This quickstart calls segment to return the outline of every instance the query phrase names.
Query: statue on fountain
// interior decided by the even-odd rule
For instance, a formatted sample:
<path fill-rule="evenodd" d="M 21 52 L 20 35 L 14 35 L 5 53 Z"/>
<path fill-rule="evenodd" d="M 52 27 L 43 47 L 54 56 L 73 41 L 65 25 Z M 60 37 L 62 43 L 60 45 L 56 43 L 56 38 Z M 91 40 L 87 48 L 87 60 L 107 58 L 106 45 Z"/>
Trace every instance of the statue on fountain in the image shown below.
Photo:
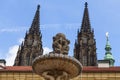
<path fill-rule="evenodd" d="M 52 44 L 53 49 L 53 53 L 61 54 L 66 55 L 68 55 L 69 48 L 68 44 L 69 46 L 70 41 L 67 39 L 66 38 L 64 34 L 60 33 L 57 33 L 59 34 L 55 34 L 57 35 L 53 37 L 53 46 Z"/>

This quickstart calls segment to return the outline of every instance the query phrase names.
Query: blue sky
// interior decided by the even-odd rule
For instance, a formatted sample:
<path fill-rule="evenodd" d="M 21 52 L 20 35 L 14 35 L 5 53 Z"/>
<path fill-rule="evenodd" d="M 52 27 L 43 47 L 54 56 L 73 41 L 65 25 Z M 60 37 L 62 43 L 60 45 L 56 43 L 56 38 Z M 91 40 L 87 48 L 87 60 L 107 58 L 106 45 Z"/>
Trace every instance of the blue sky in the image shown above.
<path fill-rule="evenodd" d="M 52 37 L 56 35 L 57 33 L 61 32 L 65 34 L 67 38 L 71 41 L 69 55 L 73 56 L 73 52 L 74 42 L 76 38 L 77 40 L 77 29 L 80 29 L 81 24 L 82 20 L 84 7 L 84 3 L 87 1 L 88 3 L 89 13 L 91 25 L 92 28 L 94 28 L 97 48 L 97 53 L 98 59 L 103 59 L 105 55 L 105 50 L 104 50 L 106 42 L 105 32 L 109 32 L 110 37 L 109 38 L 112 49 L 112 53 L 114 57 L 116 62 L 115 63 L 116 66 L 120 66 L 120 54 L 119 56 L 120 50 L 120 40 L 119 35 L 120 37 L 120 30 L 119 32 L 120 26 L 120 0 L 28 0 L 0 0 L 0 58 L 2 59 L 6 59 L 7 61 L 7 65 L 12 65 L 17 51 L 18 45 L 20 45 L 25 35 L 25 32 L 30 28 L 36 9 L 38 4 L 42 5 L 41 6 L 40 11 L 40 22 L 41 26 L 42 38 L 43 46 L 46 51 L 46 52 L 51 50 L 52 48 Z"/>

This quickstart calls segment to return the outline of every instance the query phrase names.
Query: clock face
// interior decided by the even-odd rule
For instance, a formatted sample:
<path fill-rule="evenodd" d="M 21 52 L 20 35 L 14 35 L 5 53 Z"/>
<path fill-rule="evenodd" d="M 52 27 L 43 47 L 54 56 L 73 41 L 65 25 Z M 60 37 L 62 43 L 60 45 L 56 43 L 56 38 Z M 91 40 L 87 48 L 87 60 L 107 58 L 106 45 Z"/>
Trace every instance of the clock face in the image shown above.
<path fill-rule="evenodd" d="M 87 38 L 83 37 L 83 39 L 82 37 L 83 43 L 87 43 Z"/>

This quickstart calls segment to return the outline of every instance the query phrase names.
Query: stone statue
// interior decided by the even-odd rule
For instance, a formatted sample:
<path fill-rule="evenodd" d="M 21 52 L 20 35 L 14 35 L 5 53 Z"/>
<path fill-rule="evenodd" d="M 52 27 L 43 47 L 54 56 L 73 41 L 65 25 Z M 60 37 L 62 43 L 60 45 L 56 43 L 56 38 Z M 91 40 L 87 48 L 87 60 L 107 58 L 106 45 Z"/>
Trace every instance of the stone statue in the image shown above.
<path fill-rule="evenodd" d="M 65 35 L 61 33 L 57 33 L 59 34 L 55 34 L 57 35 L 53 37 L 53 46 L 52 44 L 53 49 L 53 53 L 63 54 L 67 55 L 69 50 L 69 46 L 68 46 L 70 42 L 68 39 L 66 39 Z"/>

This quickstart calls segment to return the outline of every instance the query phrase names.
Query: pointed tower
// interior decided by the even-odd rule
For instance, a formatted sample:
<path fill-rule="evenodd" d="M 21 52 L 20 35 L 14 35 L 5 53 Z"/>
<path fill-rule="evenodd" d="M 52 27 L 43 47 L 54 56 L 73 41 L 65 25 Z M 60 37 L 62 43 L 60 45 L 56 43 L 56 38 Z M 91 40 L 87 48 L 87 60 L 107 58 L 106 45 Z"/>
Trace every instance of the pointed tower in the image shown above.
<path fill-rule="evenodd" d="M 78 30 L 77 36 L 77 40 L 75 41 L 74 48 L 74 57 L 79 60 L 82 64 L 84 66 L 96 66 L 97 65 L 97 61 L 96 48 L 96 42 L 94 38 L 94 30 L 91 30 L 91 27 L 89 19 L 88 6 L 87 1 L 85 4 L 84 15 L 83 13 L 83 18 L 81 26 L 81 28 L 82 29 Z"/>
<path fill-rule="evenodd" d="M 26 32 L 25 38 L 21 45 L 20 47 L 19 45 L 19 47 L 16 58 L 14 64 L 14 66 L 31 66 L 32 65 L 32 61 L 38 56 L 43 54 L 42 41 L 41 40 L 42 36 L 41 32 L 39 28 L 40 28 L 39 23 L 39 11 L 40 5 L 38 5 L 37 10 L 35 14 L 35 16 L 33 20 L 32 24 L 28 32 Z"/>
<path fill-rule="evenodd" d="M 107 40 L 105 48 L 106 51 L 105 55 L 104 60 L 109 60 L 110 64 L 110 66 L 114 66 L 114 63 L 115 61 L 112 55 L 111 50 L 112 49 L 110 45 L 108 37 L 110 37 L 108 35 L 108 31 L 106 34 L 106 36 Z"/>

